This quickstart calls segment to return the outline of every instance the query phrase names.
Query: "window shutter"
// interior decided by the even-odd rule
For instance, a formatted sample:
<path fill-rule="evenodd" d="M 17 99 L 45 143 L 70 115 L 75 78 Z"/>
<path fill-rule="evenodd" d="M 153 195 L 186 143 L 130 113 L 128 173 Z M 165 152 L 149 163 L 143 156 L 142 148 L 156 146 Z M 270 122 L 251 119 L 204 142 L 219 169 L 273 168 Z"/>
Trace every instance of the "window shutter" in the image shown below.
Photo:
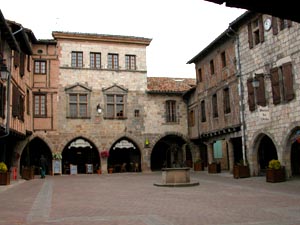
<path fill-rule="evenodd" d="M 15 86 L 13 86 L 13 90 L 12 103 L 12 116 L 17 117 L 19 114 L 19 95 L 18 88 Z"/>
<path fill-rule="evenodd" d="M 289 62 L 282 65 L 283 82 L 284 88 L 284 99 L 288 101 L 293 100 L 295 96 L 293 86 L 292 68 L 292 66 L 291 62 Z"/>
<path fill-rule="evenodd" d="M 248 96 L 248 101 L 249 109 L 250 111 L 254 111 L 255 109 L 255 102 L 254 89 L 252 85 L 252 83 L 253 79 L 251 78 L 247 80 Z"/>
<path fill-rule="evenodd" d="M 253 47 L 253 41 L 252 30 L 251 23 L 248 23 L 248 36 L 249 48 L 252 49 Z"/>
<path fill-rule="evenodd" d="M 15 51 L 14 52 L 14 66 L 17 67 L 20 65 L 20 56 L 19 52 Z"/>
<path fill-rule="evenodd" d="M 4 120 L 5 116 L 5 112 L 4 114 L 6 99 L 6 87 L 2 85 L 4 84 L 0 84 L 0 118 L 1 116 Z"/>
<path fill-rule="evenodd" d="M 20 55 L 20 66 L 19 73 L 22 78 L 25 74 L 25 54 L 21 52 Z"/>
<path fill-rule="evenodd" d="M 264 34 L 263 19 L 261 15 L 259 18 L 259 31 L 260 39 L 260 43 L 263 43 L 264 41 Z"/>
<path fill-rule="evenodd" d="M 278 34 L 278 30 L 277 17 L 274 17 L 273 15 L 272 20 L 272 25 L 273 35 L 277 35 Z"/>
<path fill-rule="evenodd" d="M 279 104 L 281 100 L 280 93 L 280 88 L 279 79 L 278 68 L 273 68 L 270 70 L 271 76 L 272 91 L 273 99 L 273 104 L 275 105 Z"/>
<path fill-rule="evenodd" d="M 266 106 L 266 104 L 265 89 L 264 78 L 263 74 L 260 74 L 256 75 L 256 76 L 259 81 L 259 87 L 257 89 L 257 104 L 261 106 Z"/>

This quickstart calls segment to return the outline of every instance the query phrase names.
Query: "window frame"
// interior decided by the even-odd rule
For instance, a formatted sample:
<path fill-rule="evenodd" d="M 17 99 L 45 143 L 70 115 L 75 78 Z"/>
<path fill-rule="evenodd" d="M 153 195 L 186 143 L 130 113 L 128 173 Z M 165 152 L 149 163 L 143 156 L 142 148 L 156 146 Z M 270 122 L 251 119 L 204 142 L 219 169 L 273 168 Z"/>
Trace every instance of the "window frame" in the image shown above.
<path fill-rule="evenodd" d="M 90 52 L 90 68 L 93 69 L 101 69 L 101 53 L 99 52 Z"/>
<path fill-rule="evenodd" d="M 125 119 L 127 114 L 126 109 L 127 95 L 123 93 L 106 93 L 105 96 L 105 101 L 106 105 L 105 116 L 106 119 Z M 118 101 L 118 98 L 122 97 L 122 101 Z M 109 109 L 111 108 L 112 109 L 112 113 L 109 113 Z M 109 97 L 111 97 L 112 101 L 109 100 Z M 120 109 L 120 106 L 122 110 L 117 110 Z"/>
<path fill-rule="evenodd" d="M 206 111 L 205 100 L 201 100 L 200 104 L 201 110 L 200 109 L 201 113 L 201 122 L 203 123 L 207 121 L 206 115 Z"/>
<path fill-rule="evenodd" d="M 34 74 L 36 74 L 45 75 L 47 70 L 47 61 L 45 60 L 34 60 Z"/>
<path fill-rule="evenodd" d="M 176 100 L 166 100 L 165 104 L 166 106 L 166 123 L 177 123 L 177 104 Z"/>
<path fill-rule="evenodd" d="M 131 55 L 127 54 L 126 56 L 125 54 L 125 69 L 128 70 L 136 70 L 136 55 Z"/>
<path fill-rule="evenodd" d="M 83 68 L 83 52 L 81 51 L 72 51 L 71 54 L 71 67 L 76 68 Z"/>
<path fill-rule="evenodd" d="M 107 60 L 107 69 L 116 70 L 120 69 L 119 68 L 119 54 L 115 53 L 108 53 Z"/>
<path fill-rule="evenodd" d="M 218 104 L 217 93 L 216 93 L 212 95 L 212 112 L 213 118 L 218 118 L 219 115 L 218 110 Z"/>
<path fill-rule="evenodd" d="M 47 113 L 47 97 L 45 93 L 34 93 L 33 98 L 34 110 L 33 114 L 34 118 L 42 118 L 46 117 Z M 36 107 L 37 103 L 38 105 L 38 110 Z M 44 100 L 42 100 L 42 97 L 44 97 Z M 38 96 L 38 100 L 37 98 Z"/>
<path fill-rule="evenodd" d="M 224 114 L 228 114 L 231 113 L 230 97 L 230 91 L 229 87 L 227 87 L 223 89 L 223 102 L 224 110 Z"/>

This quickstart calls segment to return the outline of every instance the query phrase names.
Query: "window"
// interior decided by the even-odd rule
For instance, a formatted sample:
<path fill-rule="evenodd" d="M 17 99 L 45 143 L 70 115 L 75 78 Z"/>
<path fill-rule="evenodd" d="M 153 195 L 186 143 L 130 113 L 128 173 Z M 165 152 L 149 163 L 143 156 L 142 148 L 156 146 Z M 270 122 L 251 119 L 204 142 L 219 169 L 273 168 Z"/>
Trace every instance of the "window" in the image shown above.
<path fill-rule="evenodd" d="M 221 54 L 221 62 L 222 68 L 226 67 L 226 55 L 224 50 Z"/>
<path fill-rule="evenodd" d="M 272 26 L 273 34 L 276 35 L 278 34 L 278 31 L 281 31 L 292 26 L 292 22 L 291 20 L 287 20 L 275 17 L 272 17 Z"/>
<path fill-rule="evenodd" d="M 212 104 L 213 116 L 214 118 L 218 117 L 218 107 L 217 98 L 217 94 L 214 94 L 212 97 Z"/>
<path fill-rule="evenodd" d="M 73 118 L 84 118 L 88 117 L 88 95 L 86 94 L 69 94 L 69 116 Z"/>
<path fill-rule="evenodd" d="M 223 91 L 224 107 L 224 113 L 227 114 L 231 112 L 230 103 L 230 95 L 229 88 L 225 88 Z"/>
<path fill-rule="evenodd" d="M 215 71 L 214 66 L 214 62 L 212 59 L 210 62 L 210 69 L 211 75 L 214 75 Z"/>
<path fill-rule="evenodd" d="M 27 115 L 30 115 L 30 92 L 27 88 L 26 93 L 26 109 Z"/>
<path fill-rule="evenodd" d="M 124 118 L 125 116 L 125 96 L 120 94 L 107 94 L 106 97 L 106 117 L 109 118 Z"/>
<path fill-rule="evenodd" d="M 198 79 L 198 82 L 202 82 L 203 81 L 202 76 L 202 70 L 200 67 L 198 70 L 198 75 L 197 73 L 198 77 L 197 75 Z"/>
<path fill-rule="evenodd" d="M 262 16 L 259 17 L 252 21 L 248 24 L 248 37 L 249 47 L 250 49 L 254 47 L 254 45 L 258 45 L 260 43 L 264 42 L 264 34 L 263 23 Z"/>
<path fill-rule="evenodd" d="M 248 95 L 248 101 L 249 109 L 250 111 L 254 111 L 256 107 L 256 105 L 265 106 L 266 106 L 267 102 L 266 101 L 265 91 L 264 74 L 256 74 L 255 77 L 259 82 L 259 86 L 255 88 L 253 86 L 252 81 L 253 83 L 253 78 L 249 78 L 247 81 Z"/>
<path fill-rule="evenodd" d="M 13 84 L 12 101 L 12 115 L 13 117 L 17 117 L 19 120 L 24 121 L 24 104 L 25 102 L 24 97 L 18 88 L 14 85 Z"/>
<path fill-rule="evenodd" d="M 34 116 L 37 117 L 46 117 L 46 95 L 44 94 L 35 94 L 34 97 Z"/>
<path fill-rule="evenodd" d="M 108 69 L 113 69 L 115 70 L 119 69 L 119 63 L 118 54 L 113 54 L 109 53 L 108 56 Z"/>
<path fill-rule="evenodd" d="M 279 102 L 284 102 L 291 101 L 295 97 L 293 85 L 292 64 L 289 62 L 282 65 L 282 66 L 271 69 L 271 80 L 272 88 L 273 102 L 275 105 L 281 103 Z"/>
<path fill-rule="evenodd" d="M 126 70 L 136 70 L 136 56 L 134 55 L 126 55 L 125 58 L 125 66 Z"/>
<path fill-rule="evenodd" d="M 101 67 L 101 53 L 97 53 L 91 52 L 90 55 L 90 68 L 95 69 L 100 69 Z"/>
<path fill-rule="evenodd" d="M 134 117 L 139 117 L 140 116 L 140 112 L 137 108 L 135 111 L 134 109 Z"/>
<path fill-rule="evenodd" d="M 176 117 L 176 101 L 172 100 L 168 100 L 167 102 L 166 100 L 166 122 L 177 122 Z"/>
<path fill-rule="evenodd" d="M 83 52 L 78 52 L 74 51 L 73 53 L 72 51 L 71 66 L 74 67 L 79 67 L 79 68 L 83 67 Z"/>
<path fill-rule="evenodd" d="M 46 61 L 35 60 L 34 63 L 34 73 L 37 74 L 46 74 Z"/>
<path fill-rule="evenodd" d="M 201 122 L 206 122 L 206 113 L 205 104 L 205 100 L 202 100 L 201 103 Z"/>
<path fill-rule="evenodd" d="M 188 122 L 189 122 L 189 126 L 192 127 L 195 125 L 195 113 L 194 109 L 193 109 L 189 111 Z"/>
<path fill-rule="evenodd" d="M 5 113 L 4 109 L 5 111 L 6 94 L 6 88 L 1 82 L 0 84 L 0 117 L 4 118 L 5 117 Z"/>

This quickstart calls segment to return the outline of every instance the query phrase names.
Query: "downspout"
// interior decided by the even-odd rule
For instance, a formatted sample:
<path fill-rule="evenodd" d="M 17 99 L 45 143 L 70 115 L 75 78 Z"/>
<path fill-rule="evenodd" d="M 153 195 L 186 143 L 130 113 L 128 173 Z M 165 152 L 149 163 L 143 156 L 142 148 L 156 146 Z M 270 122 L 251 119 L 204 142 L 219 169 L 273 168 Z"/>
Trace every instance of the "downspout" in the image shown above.
<path fill-rule="evenodd" d="M 242 141 L 242 152 L 244 165 L 247 165 L 246 146 L 246 136 L 245 129 L 246 131 L 245 122 L 245 117 L 244 98 L 244 88 L 242 80 L 241 68 L 240 55 L 240 45 L 239 36 L 237 32 L 230 26 L 229 27 L 229 31 L 233 32 L 234 34 L 235 39 L 236 43 L 236 47 L 235 52 L 236 50 L 237 64 L 237 68 L 238 86 L 238 92 L 240 96 L 239 100 L 240 116 L 241 123 Z M 227 35 L 230 35 L 228 32 Z"/>

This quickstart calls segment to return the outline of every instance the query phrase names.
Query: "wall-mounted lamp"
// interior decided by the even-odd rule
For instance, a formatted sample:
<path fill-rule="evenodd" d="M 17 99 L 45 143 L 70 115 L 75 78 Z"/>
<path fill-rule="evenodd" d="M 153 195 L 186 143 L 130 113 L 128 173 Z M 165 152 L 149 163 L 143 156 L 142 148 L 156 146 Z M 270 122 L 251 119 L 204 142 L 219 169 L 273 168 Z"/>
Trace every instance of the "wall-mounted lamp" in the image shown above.
<path fill-rule="evenodd" d="M 1 70 L 0 68 L 1 75 L 1 79 L 4 80 L 8 80 L 9 78 L 9 72 L 5 63 L 5 61 L 3 58 L 1 61 Z"/>
<path fill-rule="evenodd" d="M 256 76 L 254 76 L 252 81 L 252 85 L 254 88 L 258 88 L 259 86 L 260 81 L 259 80 Z"/>
<path fill-rule="evenodd" d="M 102 113 L 102 109 L 99 103 L 96 108 L 97 113 L 100 114 Z"/>

